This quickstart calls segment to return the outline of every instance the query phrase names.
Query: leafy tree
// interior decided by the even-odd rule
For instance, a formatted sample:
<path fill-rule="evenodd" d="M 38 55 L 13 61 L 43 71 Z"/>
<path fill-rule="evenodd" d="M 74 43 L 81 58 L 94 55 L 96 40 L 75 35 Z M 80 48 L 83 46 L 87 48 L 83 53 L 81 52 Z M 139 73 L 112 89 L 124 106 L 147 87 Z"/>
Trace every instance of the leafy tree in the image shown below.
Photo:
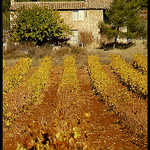
<path fill-rule="evenodd" d="M 10 26 L 9 22 L 10 22 L 9 14 L 10 0 L 3 0 L 3 29 L 5 30 L 9 30 L 9 26 Z"/>
<path fill-rule="evenodd" d="M 148 32 L 147 31 L 148 25 L 147 20 L 141 19 L 138 25 L 137 26 L 138 30 L 137 37 L 141 37 L 147 39 Z"/>
<path fill-rule="evenodd" d="M 57 42 L 58 41 L 63 41 L 67 40 L 69 34 L 71 34 L 71 32 L 69 26 L 65 24 L 63 19 L 61 19 L 61 17 L 58 11 L 54 10 L 53 7 L 50 11 L 47 7 L 41 7 L 33 6 L 35 7 L 31 9 L 31 8 L 26 9 L 25 7 L 22 7 L 17 10 L 13 18 L 14 22 L 13 20 L 11 35 L 10 38 L 13 40 L 21 42 L 22 41 L 30 41 L 34 44 L 42 44 L 48 41 L 48 39 L 52 39 Z M 15 20 L 15 15 L 17 16 Z"/>
<path fill-rule="evenodd" d="M 4 13 L 3 14 L 3 30 L 9 30 L 10 24 L 9 11 L 8 11 Z"/>
<path fill-rule="evenodd" d="M 114 49 L 117 41 L 117 37 L 119 36 L 120 37 L 131 38 L 131 39 L 135 37 L 136 36 L 138 32 L 138 28 L 137 26 L 139 23 L 139 16 L 140 8 L 141 8 L 139 3 L 138 0 L 114 0 L 112 4 L 109 9 L 107 9 L 105 13 L 108 18 L 108 24 L 106 24 L 103 22 L 99 22 L 98 26 L 101 34 L 106 35 L 106 37 L 111 38 L 115 38 L 114 45 Z M 121 32 L 119 31 L 119 27 L 124 27 L 126 26 L 127 28 L 127 32 Z"/>
<path fill-rule="evenodd" d="M 10 0 L 3 0 L 3 12 L 9 11 L 10 4 Z"/>
<path fill-rule="evenodd" d="M 148 0 L 139 0 L 139 4 L 141 7 L 141 9 L 145 9 L 146 8 L 147 10 L 148 4 Z"/>

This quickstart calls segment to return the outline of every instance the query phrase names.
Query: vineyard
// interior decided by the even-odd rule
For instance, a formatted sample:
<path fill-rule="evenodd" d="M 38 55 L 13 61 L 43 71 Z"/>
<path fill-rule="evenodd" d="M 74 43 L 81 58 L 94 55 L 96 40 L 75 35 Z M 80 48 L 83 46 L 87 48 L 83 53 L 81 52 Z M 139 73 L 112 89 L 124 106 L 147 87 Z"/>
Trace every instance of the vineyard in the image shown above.
<path fill-rule="evenodd" d="M 32 66 L 32 59 L 28 57 L 20 58 L 11 68 L 3 59 L 3 150 L 86 150 L 104 150 L 109 149 L 113 150 L 122 149 L 136 150 L 141 149 L 147 149 L 147 101 L 148 97 L 147 84 L 147 58 L 140 54 L 133 55 L 132 64 L 130 64 L 123 59 L 121 55 L 117 54 L 113 54 L 109 56 L 110 61 L 109 65 L 103 65 L 99 59 L 98 55 L 88 55 L 87 62 L 87 66 L 85 65 L 80 66 L 76 65 L 76 57 L 73 55 L 67 55 L 64 57 L 62 65 L 54 65 L 53 60 L 50 56 L 46 56 L 41 59 L 40 65 L 36 66 Z"/>

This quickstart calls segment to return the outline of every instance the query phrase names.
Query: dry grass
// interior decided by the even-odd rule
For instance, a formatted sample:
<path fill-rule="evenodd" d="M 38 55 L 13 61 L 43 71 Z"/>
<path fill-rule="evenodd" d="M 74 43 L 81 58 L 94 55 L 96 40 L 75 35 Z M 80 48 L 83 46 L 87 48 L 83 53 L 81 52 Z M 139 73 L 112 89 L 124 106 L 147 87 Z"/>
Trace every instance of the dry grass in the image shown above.
<path fill-rule="evenodd" d="M 29 57 L 34 60 L 32 64 L 35 66 L 39 65 L 41 58 L 43 58 L 43 56 L 51 56 L 53 60 L 53 64 L 56 65 L 62 65 L 63 63 L 63 58 L 67 55 L 74 55 L 76 59 L 76 64 L 79 65 L 87 65 L 87 56 L 91 54 L 95 54 L 98 55 L 100 60 L 102 64 L 108 64 L 110 63 L 109 59 L 109 55 L 114 54 L 118 54 L 122 55 L 123 59 L 125 59 L 128 63 L 132 63 L 132 58 L 134 54 L 139 53 L 147 57 L 147 41 L 145 40 L 136 40 L 134 45 L 128 48 L 124 49 L 111 49 L 107 51 L 106 51 L 103 49 L 99 49 L 99 45 L 97 44 L 94 45 L 94 44 L 83 48 L 74 46 L 65 46 L 58 48 L 60 49 L 54 50 L 53 47 L 49 44 L 45 44 L 44 46 L 38 47 L 35 46 L 29 43 L 19 44 L 21 45 L 15 45 L 12 43 L 8 46 L 8 50 L 3 52 L 3 57 L 6 62 L 6 66 L 11 66 L 21 57 Z"/>
<path fill-rule="evenodd" d="M 74 55 L 74 56 L 76 60 L 76 64 L 79 65 L 84 65 L 88 63 L 86 63 L 87 61 L 87 50 L 84 48 L 82 48 L 74 46 L 68 47 L 69 46 L 64 46 L 62 47 L 58 50 L 54 50 L 51 56 L 53 59 L 53 63 L 57 65 L 63 64 L 63 60 L 66 55 Z"/>
<path fill-rule="evenodd" d="M 39 61 L 42 57 L 47 55 L 48 56 L 50 55 L 52 50 L 52 46 L 44 45 L 43 47 L 39 47 L 35 46 L 30 43 L 24 43 L 17 45 L 13 44 L 15 43 L 10 42 L 8 46 L 8 49 L 4 51 L 3 52 L 3 58 L 6 62 L 6 65 L 14 65 L 17 60 L 21 57 L 31 57 L 29 58 L 33 59 L 33 65 L 37 65 L 40 63 L 38 63 Z"/>
<path fill-rule="evenodd" d="M 37 66 L 40 64 L 40 60 L 45 56 L 51 56 L 53 60 L 53 64 L 56 65 L 62 65 L 63 63 L 63 58 L 67 55 L 74 55 L 77 61 L 76 63 L 81 65 L 85 65 L 85 64 L 87 60 L 87 50 L 84 48 L 82 48 L 74 46 L 68 47 L 69 46 L 64 46 L 57 49 L 53 49 L 52 45 L 48 44 L 42 45 L 44 46 L 38 46 L 40 47 L 35 46 L 30 43 L 23 43 L 18 45 L 14 45 L 14 43 L 10 43 L 7 50 L 3 51 L 3 57 L 6 62 L 6 66 L 13 66 L 20 57 L 29 57 L 31 58 L 33 62 L 32 63 L 33 66 Z"/>
<path fill-rule="evenodd" d="M 100 60 L 102 63 L 103 64 L 108 64 L 110 63 L 109 59 L 109 55 L 114 54 L 118 54 L 122 55 L 123 59 L 125 59 L 128 63 L 132 63 L 132 58 L 134 54 L 139 53 L 145 56 L 146 58 L 147 56 L 147 41 L 145 40 L 135 40 L 134 43 L 134 45 L 125 49 L 111 49 L 107 51 L 106 51 L 103 49 L 99 49 L 99 45 L 98 44 L 96 45 L 92 45 L 88 47 L 86 47 L 86 48 L 88 52 L 88 54 L 94 54 L 98 55 Z"/>

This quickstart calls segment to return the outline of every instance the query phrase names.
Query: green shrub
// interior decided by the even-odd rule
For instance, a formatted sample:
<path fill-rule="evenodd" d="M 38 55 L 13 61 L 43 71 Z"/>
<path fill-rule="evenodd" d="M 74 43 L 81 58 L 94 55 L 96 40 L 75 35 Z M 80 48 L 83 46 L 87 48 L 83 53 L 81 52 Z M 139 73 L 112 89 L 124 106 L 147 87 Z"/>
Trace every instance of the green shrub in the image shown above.
<path fill-rule="evenodd" d="M 141 37 L 145 39 L 147 38 L 147 33 L 148 35 L 147 28 L 147 20 L 145 20 L 141 19 L 138 25 L 138 30 L 137 37 Z"/>
<path fill-rule="evenodd" d="M 40 7 L 34 6 L 34 8 L 29 8 L 27 9 L 24 7 L 19 8 L 12 17 L 13 17 L 12 27 L 10 39 L 16 41 L 22 42 L 23 41 L 29 41 L 33 43 L 33 44 L 37 44 L 40 45 L 47 42 L 49 40 L 47 39 L 51 39 L 55 42 L 57 42 L 59 41 L 63 42 L 68 39 L 69 34 L 72 34 L 68 25 L 64 23 L 64 21 L 61 17 L 58 11 L 54 10 L 53 8 L 49 10 L 47 7 Z M 16 18 L 14 17 L 17 16 Z"/>
<path fill-rule="evenodd" d="M 9 31 L 10 24 L 9 11 L 5 11 L 7 12 L 3 13 L 3 30 L 7 31 L 8 29 Z M 5 33 L 2 34 L 5 36 Z"/>

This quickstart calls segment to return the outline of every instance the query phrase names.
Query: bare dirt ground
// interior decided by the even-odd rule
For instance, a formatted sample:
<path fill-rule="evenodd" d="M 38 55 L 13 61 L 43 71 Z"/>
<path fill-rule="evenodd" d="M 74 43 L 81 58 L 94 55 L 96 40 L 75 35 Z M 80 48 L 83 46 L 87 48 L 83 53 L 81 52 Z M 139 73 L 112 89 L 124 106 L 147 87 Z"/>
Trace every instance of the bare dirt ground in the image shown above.
<path fill-rule="evenodd" d="M 128 63 L 132 64 L 132 56 L 137 53 L 142 54 L 147 57 L 147 48 L 145 42 L 141 40 L 137 41 L 135 45 L 126 49 L 113 49 L 106 51 L 103 49 L 99 49 L 99 45 L 93 45 L 85 48 L 87 52 L 83 51 L 83 54 L 76 55 L 77 73 L 78 84 L 80 88 L 78 93 L 65 92 L 64 94 L 58 95 L 57 90 L 58 89 L 63 71 L 62 63 L 65 55 L 58 57 L 54 55 L 55 59 L 55 64 L 52 68 L 48 83 L 49 83 L 48 89 L 44 92 L 44 96 L 39 103 L 25 107 L 25 111 L 19 112 L 8 129 L 3 125 L 3 150 L 16 150 L 18 142 L 23 147 L 29 150 L 34 150 L 36 146 L 41 150 L 43 150 L 45 146 L 50 150 L 78 150 L 82 149 L 93 150 L 108 150 L 106 149 L 115 150 L 127 149 L 136 150 L 146 150 L 147 141 L 144 139 L 139 139 L 139 137 L 131 132 L 125 125 L 127 122 L 120 123 L 115 112 L 109 110 L 108 106 L 105 101 L 99 101 L 99 97 L 95 95 L 94 91 L 91 87 L 90 79 L 87 70 L 87 56 L 91 54 L 95 54 L 99 56 L 100 62 L 104 65 L 103 68 L 111 78 L 115 78 L 115 75 L 110 71 L 108 66 L 109 62 L 109 54 L 120 54 Z M 147 101 L 139 98 L 137 94 L 133 93 L 132 101 L 134 102 L 139 101 L 134 106 L 135 110 L 140 109 L 138 103 L 143 102 L 145 113 L 147 106 Z M 143 117 L 139 110 L 136 114 L 132 113 L 134 118 L 141 118 L 137 121 L 147 129 L 147 119 L 144 112 L 144 116 Z M 18 59 L 12 59 L 7 59 L 6 66 L 13 66 Z M 12 97 L 23 97 L 18 93 L 16 87 L 16 92 Z M 17 98 L 18 106 L 19 108 L 22 104 L 22 100 Z M 10 110 L 14 107 L 13 99 L 9 104 Z M 35 59 L 35 63 L 40 62 L 39 59 Z M 120 84 L 119 88 L 124 86 Z M 54 53 L 62 53 L 60 51 Z M 10 68 L 6 68 L 6 71 Z M 17 149 L 21 150 L 21 147 Z M 126 107 L 127 111 L 128 107 Z"/>
<path fill-rule="evenodd" d="M 86 66 L 81 66 L 77 68 L 77 77 L 79 84 L 80 89 L 78 93 L 79 94 L 67 92 L 61 95 L 57 95 L 57 90 L 60 82 L 61 76 L 63 71 L 61 66 L 53 66 L 51 74 L 49 80 L 49 86 L 41 103 L 34 105 L 30 106 L 27 111 L 19 114 L 17 119 L 13 121 L 9 129 L 3 133 L 3 150 L 15 150 L 17 147 L 17 143 L 21 143 L 24 148 L 31 150 L 36 149 L 35 146 L 40 143 L 44 147 L 38 149 L 43 149 L 47 142 L 48 144 L 48 149 L 53 150 L 53 149 L 62 150 L 77 150 L 81 149 L 94 150 L 108 150 L 106 149 L 116 150 L 127 149 L 132 150 L 147 149 L 135 144 L 132 139 L 136 139 L 136 136 L 128 132 L 124 129 L 122 129 L 121 125 L 114 123 L 116 116 L 113 112 L 107 112 L 107 105 L 102 101 L 98 101 L 98 97 L 94 93 L 90 85 L 90 81 Z"/>

